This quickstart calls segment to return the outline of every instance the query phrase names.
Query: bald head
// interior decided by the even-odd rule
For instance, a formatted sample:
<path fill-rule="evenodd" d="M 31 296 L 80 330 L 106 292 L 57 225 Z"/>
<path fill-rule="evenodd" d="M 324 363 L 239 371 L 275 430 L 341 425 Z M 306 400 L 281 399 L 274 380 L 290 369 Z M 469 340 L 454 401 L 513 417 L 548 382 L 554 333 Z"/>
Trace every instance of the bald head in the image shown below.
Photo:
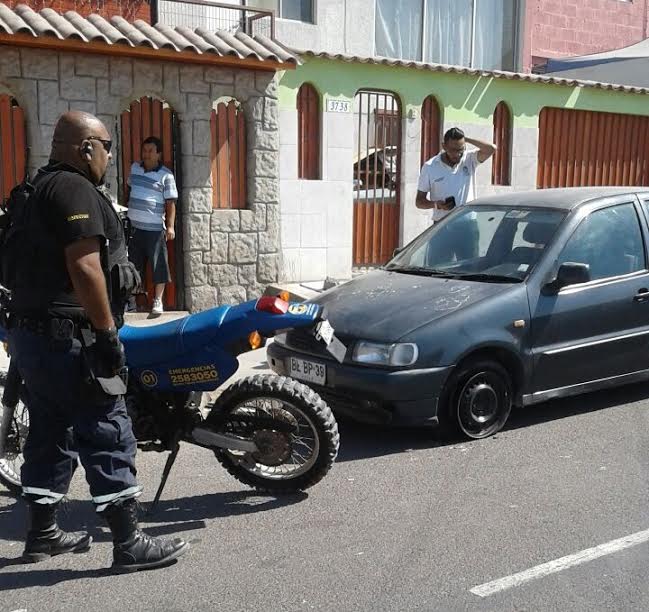
<path fill-rule="evenodd" d="M 89 137 L 107 133 L 105 125 L 98 118 L 91 114 L 80 111 L 69 111 L 60 116 L 55 127 L 52 145 L 53 150 L 63 148 L 59 145 L 74 144 L 78 144 Z"/>
<path fill-rule="evenodd" d="M 69 164 L 82 171 L 97 185 L 101 182 L 111 158 L 110 149 L 110 135 L 104 124 L 94 115 L 80 111 L 68 111 L 59 117 L 54 131 L 50 158 L 55 161 Z"/>

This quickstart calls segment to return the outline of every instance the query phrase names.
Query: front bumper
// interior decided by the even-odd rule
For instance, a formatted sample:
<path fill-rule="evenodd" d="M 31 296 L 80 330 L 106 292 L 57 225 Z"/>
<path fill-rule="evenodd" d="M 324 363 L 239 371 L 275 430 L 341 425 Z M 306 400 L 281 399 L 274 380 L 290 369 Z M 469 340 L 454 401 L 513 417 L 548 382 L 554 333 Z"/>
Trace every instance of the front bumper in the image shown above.
<path fill-rule="evenodd" d="M 437 414 L 438 398 L 453 367 L 403 370 L 389 370 L 337 362 L 297 351 L 275 341 L 267 346 L 267 360 L 270 368 L 279 375 L 289 376 L 288 358 L 296 357 L 327 366 L 326 385 L 322 386 L 303 381 L 326 400 L 334 411 L 360 421 L 375 423 L 409 426 L 437 424 Z"/>

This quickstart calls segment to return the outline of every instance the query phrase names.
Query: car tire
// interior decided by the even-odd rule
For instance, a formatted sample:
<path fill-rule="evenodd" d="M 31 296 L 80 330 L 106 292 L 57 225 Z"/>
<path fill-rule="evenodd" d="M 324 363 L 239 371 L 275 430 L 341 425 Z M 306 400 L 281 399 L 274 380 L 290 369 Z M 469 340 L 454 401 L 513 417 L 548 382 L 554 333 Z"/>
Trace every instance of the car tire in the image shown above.
<path fill-rule="evenodd" d="M 460 436 L 471 439 L 482 439 L 493 435 L 504 427 L 512 408 L 513 389 L 512 378 L 506 369 L 498 362 L 486 359 L 477 359 L 461 364 L 450 376 L 441 398 L 438 414 L 440 434 L 445 438 Z"/>

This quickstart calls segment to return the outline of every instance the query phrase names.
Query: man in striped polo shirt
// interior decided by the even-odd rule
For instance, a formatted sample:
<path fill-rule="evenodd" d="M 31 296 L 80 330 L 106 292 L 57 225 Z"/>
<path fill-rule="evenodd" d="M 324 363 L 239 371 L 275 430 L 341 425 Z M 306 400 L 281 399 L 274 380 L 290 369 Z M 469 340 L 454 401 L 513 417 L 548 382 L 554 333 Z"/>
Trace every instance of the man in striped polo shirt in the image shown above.
<path fill-rule="evenodd" d="M 175 180 L 171 171 L 161 164 L 162 144 L 157 137 L 147 137 L 142 144 L 142 162 L 132 164 L 131 171 L 128 181 L 130 192 L 128 204 L 128 216 L 134 229 L 129 245 L 129 257 L 144 278 L 146 260 L 151 261 L 153 282 L 155 286 L 155 294 L 151 314 L 163 314 L 162 298 L 166 283 L 171 282 L 166 241 L 175 239 L 175 226 L 176 202 L 178 195 Z"/>

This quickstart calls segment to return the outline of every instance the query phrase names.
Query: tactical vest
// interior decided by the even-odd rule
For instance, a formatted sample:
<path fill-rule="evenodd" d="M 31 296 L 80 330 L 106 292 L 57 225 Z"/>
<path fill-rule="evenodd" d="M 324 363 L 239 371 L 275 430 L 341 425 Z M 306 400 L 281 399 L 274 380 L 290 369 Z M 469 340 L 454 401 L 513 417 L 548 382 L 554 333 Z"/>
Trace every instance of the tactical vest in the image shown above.
<path fill-rule="evenodd" d="M 42 317 L 53 310 L 62 308 L 70 311 L 74 319 L 85 319 L 83 310 L 75 296 L 65 263 L 64 253 L 47 224 L 43 209 L 49 204 L 43 192 L 46 186 L 60 171 L 47 172 L 40 170 L 34 181 L 35 190 L 26 202 L 23 221 L 25 238 L 15 248 L 20 251 L 11 254 L 16 267 L 16 281 L 12 293 L 10 310 L 19 314 Z M 119 229 L 117 239 L 105 242 L 100 248 L 101 265 L 106 281 L 111 310 L 118 326 L 122 326 L 124 308 L 132 292 L 140 281 L 139 277 L 134 267 L 128 259 L 122 223 L 113 207 L 109 197 L 101 190 L 97 189 L 107 214 L 112 214 Z"/>

